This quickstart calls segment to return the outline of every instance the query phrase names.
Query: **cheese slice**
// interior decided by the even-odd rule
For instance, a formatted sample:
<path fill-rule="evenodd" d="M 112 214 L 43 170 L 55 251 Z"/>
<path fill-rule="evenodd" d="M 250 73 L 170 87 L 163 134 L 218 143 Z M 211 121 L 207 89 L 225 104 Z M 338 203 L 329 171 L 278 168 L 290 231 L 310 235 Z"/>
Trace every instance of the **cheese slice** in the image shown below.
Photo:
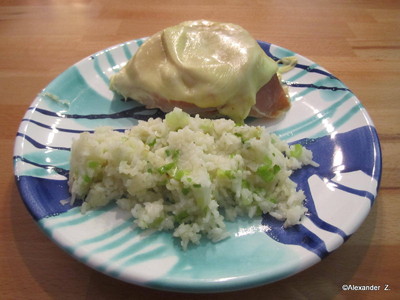
<path fill-rule="evenodd" d="M 208 110 L 217 110 L 220 114 L 225 115 L 238 122 L 243 121 L 249 114 L 251 109 L 256 103 L 256 95 L 260 88 L 267 84 L 276 73 L 278 69 L 277 63 L 265 54 L 255 39 L 243 28 L 235 24 L 214 22 L 203 20 L 187 21 L 160 31 L 148 39 L 121 70 L 111 78 L 110 88 L 124 97 L 136 100 L 150 108 L 159 107 L 169 112 L 178 103 L 182 103 L 187 106 Z"/>

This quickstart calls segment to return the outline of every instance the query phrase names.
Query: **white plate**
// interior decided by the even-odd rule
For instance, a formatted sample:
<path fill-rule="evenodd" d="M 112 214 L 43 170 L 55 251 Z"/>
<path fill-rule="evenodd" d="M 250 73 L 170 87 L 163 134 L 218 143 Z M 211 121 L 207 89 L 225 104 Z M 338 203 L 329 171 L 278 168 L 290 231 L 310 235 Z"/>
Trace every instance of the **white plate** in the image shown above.
<path fill-rule="evenodd" d="M 216 244 L 206 241 L 183 252 L 170 233 L 155 233 L 134 228 L 130 216 L 113 205 L 82 215 L 78 208 L 61 203 L 69 197 L 67 182 L 71 141 L 82 131 L 91 131 L 102 124 L 122 129 L 137 125 L 137 120 L 159 115 L 158 110 L 147 110 L 134 101 L 122 102 L 108 88 L 110 76 L 119 70 L 135 52 L 144 40 L 138 39 L 109 48 L 84 59 L 69 68 L 55 79 L 36 97 L 24 116 L 17 134 L 14 153 L 15 176 L 21 196 L 32 216 L 51 239 L 78 260 L 99 271 L 128 282 L 159 289 L 198 292 L 224 291 L 248 288 L 282 279 L 305 269 L 318 262 L 341 245 L 360 225 L 368 214 L 376 196 L 381 175 L 381 151 L 375 128 L 369 116 L 357 98 L 341 81 L 317 64 L 299 55 L 275 45 L 259 42 L 266 53 L 275 59 L 295 55 L 298 59 L 298 65 L 282 77 L 288 83 L 293 106 L 285 117 L 277 122 L 263 123 L 267 128 L 288 142 L 301 142 L 314 152 L 314 159 L 321 167 L 305 167 L 291 177 L 307 195 L 308 215 L 301 224 L 285 230 L 279 222 L 268 216 L 253 220 L 243 219 L 227 224 L 232 237 Z M 261 124 L 253 119 L 252 124 Z"/>

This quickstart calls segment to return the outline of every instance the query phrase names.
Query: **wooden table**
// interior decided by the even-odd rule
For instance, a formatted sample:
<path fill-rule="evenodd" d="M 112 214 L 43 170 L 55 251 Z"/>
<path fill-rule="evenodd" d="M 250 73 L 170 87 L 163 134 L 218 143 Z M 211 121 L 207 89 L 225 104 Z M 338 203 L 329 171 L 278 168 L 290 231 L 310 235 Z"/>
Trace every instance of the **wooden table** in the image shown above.
<path fill-rule="evenodd" d="M 400 161 L 399 157 L 400 129 L 400 1 L 343 1 L 299 1 L 295 0 L 277 1 L 216 1 L 212 0 L 196 1 L 115 0 L 111 1 L 92 0 L 28 1 L 0 1 L 0 122 L 1 126 L 0 137 L 0 299 L 206 299 L 260 299 L 269 297 L 295 299 L 385 299 L 400 299 L 400 220 Z M 372 211 L 357 232 L 340 248 L 318 264 L 290 278 L 268 285 L 243 291 L 211 295 L 191 295 L 158 291 L 127 284 L 94 271 L 75 260 L 51 242 L 40 230 L 27 211 L 19 195 L 14 181 L 12 160 L 14 139 L 20 121 L 36 94 L 56 76 L 77 61 L 97 51 L 121 42 L 150 35 L 163 28 L 181 21 L 201 18 L 237 23 L 248 29 L 255 38 L 273 43 L 292 50 L 322 65 L 342 80 L 358 96 L 374 121 L 380 137 L 383 155 L 383 172 L 380 191 Z M 381 291 L 343 291 L 342 285 L 377 285 Z"/>

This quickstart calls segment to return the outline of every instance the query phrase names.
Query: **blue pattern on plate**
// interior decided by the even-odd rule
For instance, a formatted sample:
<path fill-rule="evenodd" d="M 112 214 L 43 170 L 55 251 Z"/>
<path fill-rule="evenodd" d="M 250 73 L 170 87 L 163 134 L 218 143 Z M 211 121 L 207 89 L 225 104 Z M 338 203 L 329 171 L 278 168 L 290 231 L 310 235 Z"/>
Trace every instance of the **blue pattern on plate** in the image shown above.
<path fill-rule="evenodd" d="M 332 223 L 324 220 L 316 204 L 319 200 L 308 181 L 316 176 L 339 191 L 351 196 L 357 205 L 359 199 L 368 199 L 370 207 L 376 196 L 381 174 L 381 155 L 378 137 L 371 120 L 359 101 L 340 80 L 316 64 L 286 49 L 263 42 L 259 42 L 266 53 L 276 60 L 284 56 L 296 55 L 300 60 L 292 71 L 284 75 L 283 79 L 292 92 L 293 110 L 306 107 L 304 114 L 293 114 L 276 125 L 271 124 L 271 130 L 281 138 L 292 143 L 298 141 L 313 151 L 315 160 L 321 164 L 319 168 L 307 167 L 295 172 L 291 177 L 306 194 L 309 221 L 285 230 L 281 222 L 267 215 L 258 220 L 241 220 L 227 224 L 234 236 L 217 244 L 204 242 L 184 253 L 168 233 L 151 234 L 132 227 L 132 217 L 119 215 L 119 210 L 113 205 L 82 215 L 78 206 L 60 202 L 69 199 L 68 185 L 69 151 L 72 138 L 85 131 L 91 132 L 100 125 L 107 125 L 122 130 L 150 117 L 163 117 L 163 113 L 158 110 L 147 110 L 134 101 L 127 102 L 121 101 L 107 89 L 109 76 L 121 68 L 121 62 L 130 58 L 145 39 L 140 39 L 116 46 L 97 53 L 69 68 L 46 87 L 28 110 L 17 133 L 14 155 L 15 177 L 21 195 L 29 211 L 48 236 L 79 260 L 100 271 L 123 280 L 161 289 L 195 291 L 232 290 L 249 287 L 277 280 L 295 273 L 315 263 L 339 246 L 351 233 L 351 229 L 342 227 L 340 222 Z M 370 179 L 370 183 L 356 185 L 347 181 L 337 182 L 334 177 L 339 174 L 351 174 L 358 171 Z M 98 225 L 115 215 L 119 216 L 105 229 Z M 170 263 L 166 269 L 155 267 L 161 258 Z M 333 158 L 339 151 L 343 154 L 340 169 Z M 361 222 L 365 215 L 361 215 L 354 222 Z M 334 216 L 340 220 L 341 215 Z"/>
<path fill-rule="evenodd" d="M 340 173 L 347 173 L 357 171 L 361 171 L 373 178 L 379 183 L 381 175 L 381 167 L 375 163 L 376 145 L 380 143 L 376 138 L 376 132 L 374 127 L 364 126 L 345 133 L 313 139 L 305 139 L 297 142 L 306 147 L 313 152 L 315 162 L 319 163 L 319 167 L 307 166 L 297 171 L 290 177 L 298 184 L 298 189 L 304 190 L 306 197 L 306 205 L 309 212 L 307 216 L 321 229 L 335 233 L 339 235 L 346 241 L 349 237 L 342 230 L 320 219 L 314 204 L 310 188 L 308 184 L 308 179 L 314 175 L 318 176 L 328 181 L 339 189 L 341 189 L 351 194 L 362 196 L 369 199 L 372 206 L 376 193 L 374 194 L 365 190 L 359 190 L 331 181 L 337 174 L 337 169 L 340 168 Z M 298 225 L 285 229 L 283 227 L 283 222 L 277 220 L 268 215 L 264 215 L 262 223 L 270 228 L 266 232 L 269 236 L 280 242 L 287 244 L 299 245 L 315 253 L 322 258 L 329 254 L 322 240 L 316 235 L 303 226 Z M 339 151 L 343 154 L 341 164 L 337 165 L 334 161 L 335 153 Z"/>

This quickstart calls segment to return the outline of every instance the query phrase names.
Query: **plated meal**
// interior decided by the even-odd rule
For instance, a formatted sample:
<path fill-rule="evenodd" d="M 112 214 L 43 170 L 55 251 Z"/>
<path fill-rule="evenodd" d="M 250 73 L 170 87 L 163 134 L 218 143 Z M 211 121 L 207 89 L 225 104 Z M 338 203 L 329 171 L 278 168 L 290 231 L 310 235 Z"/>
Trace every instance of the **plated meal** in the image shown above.
<path fill-rule="evenodd" d="M 22 198 L 33 217 L 50 238 L 77 259 L 101 272 L 128 282 L 160 289 L 203 292 L 243 289 L 278 280 L 296 273 L 316 263 L 338 247 L 356 230 L 368 213 L 378 191 L 381 169 L 379 141 L 373 123 L 357 98 L 341 81 L 320 66 L 293 52 L 278 46 L 254 40 L 248 32 L 238 25 L 201 20 L 184 22 L 162 30 L 150 37 L 127 42 L 94 54 L 72 66 L 53 81 L 39 94 L 27 112 L 18 131 L 14 153 L 15 175 Z"/>
<path fill-rule="evenodd" d="M 174 110 L 165 116 L 165 121 L 151 118 L 148 122 L 142 122 L 124 133 L 113 132 L 111 128 L 98 129 L 94 134 L 84 133 L 72 144 L 69 181 L 73 204 L 75 198 L 83 199 L 83 210 L 104 206 L 113 201 L 123 208 L 131 211 L 137 225 L 143 229 L 174 230 L 173 235 L 180 238 L 182 246 L 185 250 L 189 242 L 198 244 L 203 234 L 215 242 L 227 238 L 223 214 L 232 222 L 238 216 L 246 215 L 250 217 L 267 213 L 285 221 L 285 227 L 299 223 L 306 210 L 303 204 L 305 196 L 289 178 L 292 172 L 305 164 L 318 165 L 312 161 L 312 153 L 299 144 L 290 146 L 280 140 L 276 135 L 270 136 L 264 128 L 238 124 L 230 120 L 221 119 L 215 120 L 192 117 L 184 111 L 202 113 L 218 112 L 231 118 L 240 124 L 250 115 L 260 117 L 277 116 L 290 107 L 290 100 L 277 77 L 278 64 L 267 55 L 249 33 L 238 25 L 211 22 L 202 20 L 185 22 L 159 32 L 146 41 L 124 67 L 110 79 L 110 87 L 126 99 L 130 98 L 145 104 L 147 108 L 160 108 L 165 111 Z"/>

